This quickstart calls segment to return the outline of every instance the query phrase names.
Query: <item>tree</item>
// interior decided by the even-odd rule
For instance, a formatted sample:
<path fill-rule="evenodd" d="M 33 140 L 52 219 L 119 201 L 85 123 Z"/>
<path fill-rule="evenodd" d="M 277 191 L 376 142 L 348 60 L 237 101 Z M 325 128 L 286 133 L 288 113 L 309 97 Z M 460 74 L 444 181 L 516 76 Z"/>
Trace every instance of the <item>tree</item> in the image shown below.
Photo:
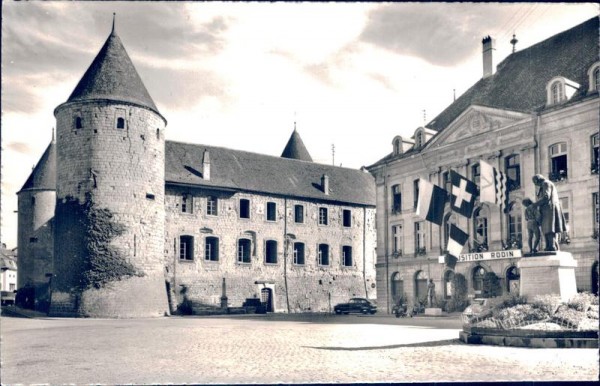
<path fill-rule="evenodd" d="M 493 297 L 500 296 L 502 292 L 502 289 L 500 284 L 500 280 L 497 275 L 493 272 L 487 272 L 484 276 L 483 280 L 482 293 L 482 298 L 489 298 Z"/>

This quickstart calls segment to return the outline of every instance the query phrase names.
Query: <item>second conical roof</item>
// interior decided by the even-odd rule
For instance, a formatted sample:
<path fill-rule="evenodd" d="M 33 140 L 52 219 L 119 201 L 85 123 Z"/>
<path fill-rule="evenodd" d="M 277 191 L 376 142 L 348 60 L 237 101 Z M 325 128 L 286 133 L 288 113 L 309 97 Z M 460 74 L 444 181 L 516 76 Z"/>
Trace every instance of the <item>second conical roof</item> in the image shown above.
<path fill-rule="evenodd" d="M 281 155 L 281 157 L 286 158 L 301 160 L 312 162 L 313 161 L 300 136 L 295 129 L 294 130 L 290 138 Z"/>

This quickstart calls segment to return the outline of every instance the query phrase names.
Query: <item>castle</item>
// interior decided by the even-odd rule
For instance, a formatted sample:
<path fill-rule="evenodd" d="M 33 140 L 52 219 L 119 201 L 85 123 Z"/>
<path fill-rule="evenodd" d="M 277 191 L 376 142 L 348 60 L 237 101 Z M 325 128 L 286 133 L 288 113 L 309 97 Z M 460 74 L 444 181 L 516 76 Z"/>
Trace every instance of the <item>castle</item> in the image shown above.
<path fill-rule="evenodd" d="M 220 147 L 165 141 L 166 121 L 151 98 L 116 33 L 114 25 L 110 35 L 66 102 L 55 108 L 56 135 L 18 194 L 19 287 L 36 287 L 36 299 L 48 298 L 50 316 L 131 317 L 163 316 L 185 305 L 196 313 L 241 306 L 247 298 L 259 298 L 269 312 L 330 311 L 334 304 L 355 296 L 375 298 L 375 186 L 373 176 L 363 171 L 314 163 L 295 128 L 280 158 Z"/>

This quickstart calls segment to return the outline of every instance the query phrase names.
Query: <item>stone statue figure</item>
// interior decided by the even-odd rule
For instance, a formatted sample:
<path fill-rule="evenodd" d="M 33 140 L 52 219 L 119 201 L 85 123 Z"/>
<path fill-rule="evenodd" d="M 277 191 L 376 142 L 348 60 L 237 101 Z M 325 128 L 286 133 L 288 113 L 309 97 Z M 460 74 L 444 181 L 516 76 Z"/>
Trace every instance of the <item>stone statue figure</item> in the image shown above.
<path fill-rule="evenodd" d="M 523 204 L 525 207 L 525 216 L 527 224 L 528 240 L 528 244 L 530 253 L 534 253 L 538 252 L 541 239 L 540 224 L 541 226 L 541 214 L 539 210 L 534 206 L 532 201 L 528 198 L 523 200 Z"/>
<path fill-rule="evenodd" d="M 567 232 L 566 223 L 560 204 L 559 197 L 555 185 L 540 174 L 536 174 L 532 179 L 536 187 L 536 202 L 532 205 L 540 212 L 541 218 L 541 227 L 545 240 L 545 251 L 559 251 L 558 233 Z"/>
<path fill-rule="evenodd" d="M 432 279 L 429 279 L 428 288 L 428 298 L 427 296 L 428 302 L 428 307 L 430 308 L 434 307 L 436 302 L 435 293 L 435 285 Z"/>

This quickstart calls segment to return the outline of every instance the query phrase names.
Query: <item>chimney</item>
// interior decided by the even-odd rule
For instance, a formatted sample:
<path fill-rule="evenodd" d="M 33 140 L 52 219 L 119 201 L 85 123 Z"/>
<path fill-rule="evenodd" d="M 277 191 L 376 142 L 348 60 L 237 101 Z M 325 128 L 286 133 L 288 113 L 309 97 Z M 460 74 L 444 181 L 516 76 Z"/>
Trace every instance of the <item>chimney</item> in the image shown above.
<path fill-rule="evenodd" d="M 202 175 L 204 180 L 210 180 L 210 160 L 209 151 L 205 150 L 203 154 L 202 165 Z"/>
<path fill-rule="evenodd" d="M 493 52 L 495 51 L 495 44 L 496 44 L 495 40 L 489 36 L 485 36 L 482 41 L 483 49 L 483 78 L 486 78 L 494 74 L 495 68 L 493 56 Z"/>
<path fill-rule="evenodd" d="M 325 173 L 321 178 L 321 186 L 323 191 L 325 195 L 329 195 L 329 178 Z"/>

